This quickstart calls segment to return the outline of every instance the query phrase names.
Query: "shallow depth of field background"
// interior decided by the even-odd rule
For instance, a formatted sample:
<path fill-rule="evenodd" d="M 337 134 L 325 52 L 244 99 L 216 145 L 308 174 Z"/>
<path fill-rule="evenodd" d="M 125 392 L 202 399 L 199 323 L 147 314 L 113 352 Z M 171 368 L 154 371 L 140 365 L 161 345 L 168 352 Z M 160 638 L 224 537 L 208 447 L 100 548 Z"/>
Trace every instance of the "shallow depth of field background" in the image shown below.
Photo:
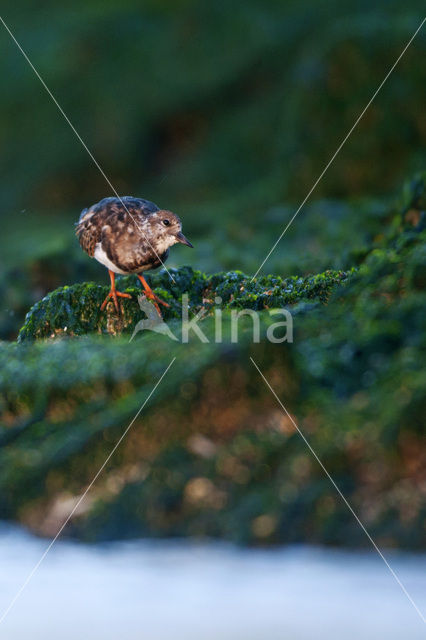
<path fill-rule="evenodd" d="M 360 274 L 323 306 L 304 304 L 296 309 L 294 345 L 252 345 L 247 337 L 237 345 L 171 345 L 164 336 L 148 335 L 128 345 L 128 338 L 98 336 L 15 345 L 16 336 L 31 306 L 56 287 L 87 281 L 107 283 L 107 271 L 80 250 L 72 228 L 82 209 L 113 193 L 2 26 L 0 26 L 0 230 L 0 337 L 1 341 L 0 518 L 5 521 L 0 544 L 7 571 L 0 590 L 4 608 L 45 547 L 31 535 L 52 537 L 174 354 L 176 364 L 66 530 L 52 559 L 5 623 L 13 640 L 32 628 L 43 638 L 58 637 L 61 620 L 41 618 L 43 594 L 53 602 L 72 566 L 75 587 L 66 586 L 66 602 L 72 607 L 82 581 L 88 587 L 84 603 L 76 604 L 75 630 L 91 625 L 96 638 L 143 629 L 143 594 L 153 583 L 150 610 L 174 621 L 177 637 L 272 637 L 311 638 L 322 627 L 329 637 L 368 637 L 371 630 L 384 637 L 422 637 L 418 616 L 371 549 L 369 542 L 248 360 L 253 355 L 380 547 L 389 550 L 416 597 L 424 602 L 424 479 L 422 475 L 426 377 L 424 369 L 426 256 L 423 224 L 426 205 L 425 29 L 420 33 L 261 272 L 284 277 L 358 268 Z M 139 2 L 13 3 L 6 0 L 1 14 L 120 195 L 144 197 L 178 213 L 195 250 L 179 246 L 172 249 L 167 267 L 190 265 L 207 273 L 240 270 L 252 276 L 421 21 L 424 3 L 334 1 L 156 2 Z M 117 617 L 102 627 L 103 596 L 116 607 Z M 170 637 L 168 627 L 157 627 L 155 615 L 148 625 L 149 637 Z M 275 598 L 282 578 L 284 601 L 293 593 L 294 603 L 280 616 L 281 601 Z M 333 626 L 332 600 L 341 597 L 341 615 Z M 257 622 L 244 604 L 260 602 Z M 285 544 L 318 545 L 323 548 L 281 548 Z M 167 539 L 174 542 L 140 543 L 141 538 Z M 181 596 L 174 608 L 170 604 L 177 589 Z M 371 599 L 363 591 L 368 575 Z M 244 547 L 221 548 L 223 541 Z M 305 596 L 305 585 L 319 585 Z M 123 592 L 111 588 L 123 580 Z"/>
<path fill-rule="evenodd" d="M 196 248 L 192 253 L 183 247 L 173 250 L 171 264 L 191 263 L 204 270 L 235 269 L 253 273 L 395 60 L 420 21 L 422 3 L 378 2 L 236 2 L 232 7 L 223 2 L 159 2 L 127 3 L 90 1 L 81 6 L 42 2 L 35 10 L 30 3 L 6 3 L 4 17 L 119 193 L 143 196 L 180 213 Z M 110 189 L 5 32 L 0 41 L 3 89 L 0 108 L 2 168 L 1 212 L 2 220 L 2 259 L 8 268 L 47 256 L 65 246 L 75 247 L 71 226 L 83 208 L 110 194 Z M 304 213 L 265 267 L 267 273 L 317 272 L 331 266 L 344 267 L 349 242 L 362 244 L 364 228 L 359 210 L 339 213 L 339 204 L 393 195 L 415 171 L 424 169 L 425 122 L 423 104 L 425 35 L 420 34 L 312 197 L 329 202 L 329 213 Z M 72 265 L 59 264 L 60 273 L 49 273 L 51 284 L 41 279 L 34 301 L 51 285 L 75 282 Z M 104 272 L 80 259 L 78 279 Z"/>

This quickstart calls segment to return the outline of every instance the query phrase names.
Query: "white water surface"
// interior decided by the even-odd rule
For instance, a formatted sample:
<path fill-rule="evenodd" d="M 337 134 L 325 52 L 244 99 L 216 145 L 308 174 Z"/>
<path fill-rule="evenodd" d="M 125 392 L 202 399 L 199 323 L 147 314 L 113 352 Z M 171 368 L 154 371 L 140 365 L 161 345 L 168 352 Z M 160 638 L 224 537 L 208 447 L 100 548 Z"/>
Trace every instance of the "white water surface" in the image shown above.
<path fill-rule="evenodd" d="M 136 541 L 103 545 L 89 545 L 58 540 L 9 614 L 0 625 L 0 638 L 6 640 L 140 640 L 374 640 L 418 640 L 426 638 L 426 627 L 376 552 L 351 552 L 301 546 L 267 550 L 250 550 L 217 543 L 201 544 L 167 541 Z M 0 616 L 50 542 L 13 527 L 2 526 L 0 532 Z M 389 552 L 386 557 L 423 613 L 426 609 L 426 556 Z"/>

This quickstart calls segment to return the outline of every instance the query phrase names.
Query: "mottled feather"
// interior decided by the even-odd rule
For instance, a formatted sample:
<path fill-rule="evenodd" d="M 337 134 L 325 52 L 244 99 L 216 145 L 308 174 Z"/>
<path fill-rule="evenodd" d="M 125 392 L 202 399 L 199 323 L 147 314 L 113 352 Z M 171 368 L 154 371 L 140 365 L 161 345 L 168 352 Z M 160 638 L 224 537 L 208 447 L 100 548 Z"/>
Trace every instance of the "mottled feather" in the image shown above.
<path fill-rule="evenodd" d="M 76 234 L 83 250 L 106 266 L 118 273 L 137 273 L 160 266 L 167 259 L 170 246 L 179 241 L 175 235 L 181 231 L 181 222 L 177 215 L 160 209 L 154 203 L 143 199 L 126 196 L 120 199 L 112 197 L 104 199 L 87 209 L 83 209 L 76 227 Z M 169 223 L 167 229 L 163 224 L 165 217 Z"/>

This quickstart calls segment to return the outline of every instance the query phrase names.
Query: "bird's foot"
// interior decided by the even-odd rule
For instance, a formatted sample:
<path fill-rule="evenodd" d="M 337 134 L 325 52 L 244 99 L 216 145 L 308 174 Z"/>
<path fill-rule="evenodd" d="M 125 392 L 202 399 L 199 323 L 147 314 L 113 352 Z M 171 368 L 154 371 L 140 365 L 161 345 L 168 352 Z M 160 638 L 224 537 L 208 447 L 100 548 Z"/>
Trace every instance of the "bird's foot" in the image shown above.
<path fill-rule="evenodd" d="M 148 284 L 143 276 L 136 274 L 141 283 L 144 289 L 145 295 L 147 299 L 152 301 L 160 317 L 162 317 L 159 306 L 157 305 L 161 304 L 166 307 L 171 306 L 165 302 L 154 293 Z"/>
<path fill-rule="evenodd" d="M 129 294 L 118 291 L 114 289 L 111 289 L 101 306 L 100 309 L 101 313 L 104 310 L 110 298 L 112 298 L 114 303 L 115 308 L 118 314 L 119 312 L 120 314 L 120 308 L 118 300 L 118 297 L 131 299 L 133 297 Z"/>
<path fill-rule="evenodd" d="M 157 296 L 152 290 L 145 290 L 145 295 L 148 300 L 152 301 L 152 302 L 156 309 L 160 317 L 162 318 L 162 315 L 160 309 L 158 305 L 161 304 L 166 307 L 170 307 L 170 305 Z"/>
<path fill-rule="evenodd" d="M 171 306 L 160 298 L 151 290 L 150 292 L 146 291 L 145 293 L 147 298 L 160 304 L 161 304 L 166 307 L 170 307 Z"/>

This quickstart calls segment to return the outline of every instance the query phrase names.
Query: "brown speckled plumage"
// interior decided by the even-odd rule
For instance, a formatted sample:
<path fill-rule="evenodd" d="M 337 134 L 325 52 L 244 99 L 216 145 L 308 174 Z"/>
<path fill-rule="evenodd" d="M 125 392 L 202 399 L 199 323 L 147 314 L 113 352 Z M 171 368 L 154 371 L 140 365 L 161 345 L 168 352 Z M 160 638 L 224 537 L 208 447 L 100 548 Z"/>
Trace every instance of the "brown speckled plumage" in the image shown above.
<path fill-rule="evenodd" d="M 81 247 L 92 257 L 96 257 L 95 252 L 97 245 L 104 251 L 109 261 L 117 267 L 117 273 L 137 273 L 160 266 L 167 259 L 170 245 L 176 242 L 183 242 L 181 238 L 175 239 L 181 230 L 181 223 L 177 215 L 171 212 L 159 209 L 154 203 L 141 199 L 126 196 L 121 198 L 122 202 L 117 198 L 106 198 L 82 212 L 76 227 L 76 231 Z M 171 223 L 165 228 L 161 220 L 167 220 Z"/>
<path fill-rule="evenodd" d="M 168 256 L 170 246 L 178 242 L 192 246 L 182 233 L 180 218 L 170 211 L 160 209 L 152 202 L 138 198 L 125 196 L 121 198 L 105 198 L 89 208 L 83 210 L 76 226 L 76 234 L 83 250 L 109 269 L 111 277 L 111 292 L 115 291 L 113 274 L 139 274 L 144 271 L 156 268 L 163 264 Z"/>

